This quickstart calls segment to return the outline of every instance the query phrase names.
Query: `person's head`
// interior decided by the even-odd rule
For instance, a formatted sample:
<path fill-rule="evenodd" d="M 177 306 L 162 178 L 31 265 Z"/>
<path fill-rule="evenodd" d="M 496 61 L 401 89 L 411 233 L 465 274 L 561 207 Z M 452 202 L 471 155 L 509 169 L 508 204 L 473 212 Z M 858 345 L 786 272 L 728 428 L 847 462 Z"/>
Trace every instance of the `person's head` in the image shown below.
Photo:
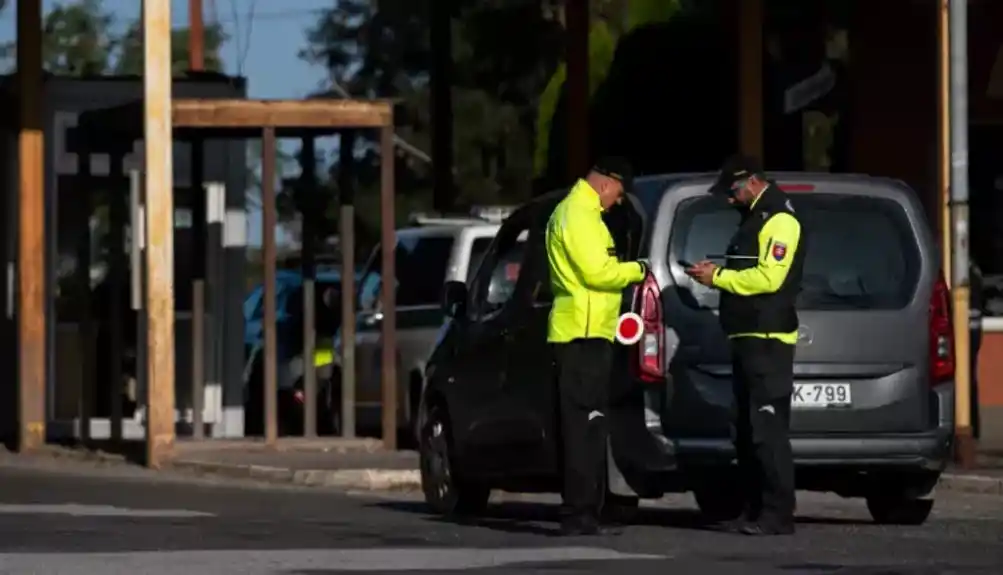
<path fill-rule="evenodd" d="M 752 204 L 769 184 L 764 171 L 755 159 L 741 155 L 736 155 L 731 157 L 725 162 L 717 179 L 710 189 L 712 193 L 726 196 L 730 203 L 739 207 L 746 207 Z"/>
<path fill-rule="evenodd" d="M 608 210 L 615 205 L 621 202 L 626 192 L 630 187 L 632 179 L 632 172 L 629 162 L 622 158 L 612 157 L 600 159 L 592 168 L 586 178 L 591 187 L 597 191 L 603 210 Z"/>

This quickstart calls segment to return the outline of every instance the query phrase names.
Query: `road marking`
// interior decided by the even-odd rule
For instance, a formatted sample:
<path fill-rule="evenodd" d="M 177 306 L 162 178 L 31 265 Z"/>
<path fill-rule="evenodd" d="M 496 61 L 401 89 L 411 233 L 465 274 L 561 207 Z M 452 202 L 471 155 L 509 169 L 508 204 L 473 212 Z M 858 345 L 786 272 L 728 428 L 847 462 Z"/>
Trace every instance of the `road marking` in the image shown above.
<path fill-rule="evenodd" d="M 86 505 L 69 503 L 71 504 L 0 504 L 0 514 L 17 515 L 67 515 L 77 517 L 120 517 L 143 518 L 181 518 L 214 517 L 214 514 L 196 511 L 177 509 L 133 509 L 102 505 Z"/>
<path fill-rule="evenodd" d="M 190 575 L 194 573 L 212 573 L 216 575 L 268 575 L 297 572 L 382 571 L 450 571 L 494 567 L 525 563 L 553 563 L 579 561 L 657 560 L 669 558 L 663 555 L 629 554 L 603 548 L 579 547 L 558 547 L 554 548 L 402 548 L 261 550 L 165 551 L 111 553 L 50 553 L 0 554 L 0 562 L 5 572 L 18 573 L 141 573 L 145 575 Z"/>

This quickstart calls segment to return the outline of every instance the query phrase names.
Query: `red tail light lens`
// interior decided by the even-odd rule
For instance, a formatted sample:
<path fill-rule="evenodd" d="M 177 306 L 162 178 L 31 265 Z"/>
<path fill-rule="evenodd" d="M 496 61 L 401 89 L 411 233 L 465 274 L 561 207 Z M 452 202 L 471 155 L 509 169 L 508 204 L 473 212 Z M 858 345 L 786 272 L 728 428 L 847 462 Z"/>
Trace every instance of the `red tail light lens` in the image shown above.
<path fill-rule="evenodd" d="M 938 384 L 953 379 L 955 370 L 954 346 L 949 289 L 943 277 L 939 277 L 934 286 L 931 298 L 929 323 L 930 357 L 930 372 L 931 384 Z"/>
<path fill-rule="evenodd" d="M 633 308 L 642 319 L 643 329 L 643 334 L 636 348 L 632 363 L 636 376 L 643 381 L 652 383 L 664 381 L 664 345 L 663 314 L 659 289 L 654 276 L 649 273 L 634 297 Z"/>
<path fill-rule="evenodd" d="M 815 190 L 815 186 L 811 184 L 800 184 L 795 183 L 791 184 L 782 184 L 779 186 L 782 191 L 787 192 L 810 192 Z"/>

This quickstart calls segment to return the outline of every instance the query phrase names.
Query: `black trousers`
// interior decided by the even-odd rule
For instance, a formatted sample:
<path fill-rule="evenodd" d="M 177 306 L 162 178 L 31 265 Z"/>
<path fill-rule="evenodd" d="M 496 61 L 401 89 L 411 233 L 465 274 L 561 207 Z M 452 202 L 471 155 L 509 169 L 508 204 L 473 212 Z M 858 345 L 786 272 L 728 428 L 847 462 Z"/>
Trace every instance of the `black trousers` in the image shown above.
<path fill-rule="evenodd" d="M 794 346 L 772 339 L 749 337 L 743 337 L 732 340 L 734 394 L 736 399 L 733 437 L 745 499 L 747 518 L 777 521 L 792 521 L 796 503 L 793 458 L 789 435 L 793 373 Z"/>
<path fill-rule="evenodd" d="M 560 430 L 562 453 L 564 511 L 572 515 L 598 517 L 605 493 L 606 466 L 605 461 L 608 432 L 607 422 L 608 390 L 612 356 L 612 343 L 605 339 L 575 339 L 569 343 L 553 344 L 557 364 Z"/>

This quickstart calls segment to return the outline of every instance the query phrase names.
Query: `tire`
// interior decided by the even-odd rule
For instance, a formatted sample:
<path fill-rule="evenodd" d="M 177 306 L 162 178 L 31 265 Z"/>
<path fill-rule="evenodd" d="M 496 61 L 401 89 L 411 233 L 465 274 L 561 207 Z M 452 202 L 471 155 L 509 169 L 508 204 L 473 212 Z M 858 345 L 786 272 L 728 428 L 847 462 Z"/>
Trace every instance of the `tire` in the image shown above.
<path fill-rule="evenodd" d="M 934 503 L 934 499 L 919 499 L 890 495 L 875 495 L 866 498 L 867 507 L 875 523 L 886 525 L 922 525 L 928 518 L 932 511 Z"/>
<path fill-rule="evenodd" d="M 422 488 L 426 503 L 437 513 L 446 517 L 473 516 L 479 515 L 486 509 L 491 489 L 464 479 L 461 472 L 454 467 L 455 459 L 452 453 L 453 446 L 450 432 L 448 415 L 445 409 L 439 406 L 431 406 L 421 432 L 420 449 L 420 463 Z"/>
<path fill-rule="evenodd" d="M 744 512 L 744 501 L 740 491 L 734 486 L 730 486 L 719 481 L 710 483 L 706 486 L 696 487 L 693 492 L 694 497 L 701 512 L 705 519 L 713 522 L 728 521 L 736 519 Z"/>

